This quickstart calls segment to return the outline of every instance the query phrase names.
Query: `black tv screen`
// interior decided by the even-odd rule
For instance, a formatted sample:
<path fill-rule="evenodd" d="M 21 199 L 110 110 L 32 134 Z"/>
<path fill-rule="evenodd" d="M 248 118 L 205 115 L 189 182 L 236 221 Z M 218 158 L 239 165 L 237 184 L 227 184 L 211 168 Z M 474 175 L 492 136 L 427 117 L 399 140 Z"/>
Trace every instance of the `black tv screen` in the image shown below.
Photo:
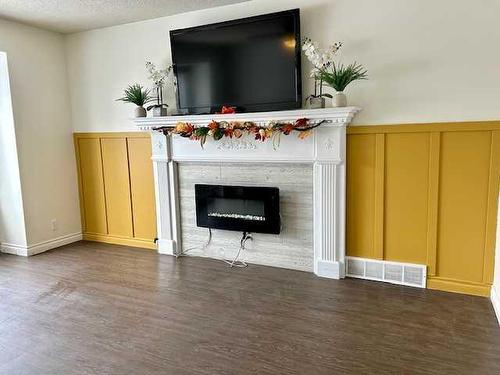
<path fill-rule="evenodd" d="M 205 113 L 214 113 L 220 110 L 222 106 L 235 106 L 238 112 L 261 111 L 293 109 L 301 107 L 300 32 L 300 18 L 298 9 L 186 29 L 170 31 L 173 66 L 177 82 L 177 106 L 180 113 L 196 114 Z"/>

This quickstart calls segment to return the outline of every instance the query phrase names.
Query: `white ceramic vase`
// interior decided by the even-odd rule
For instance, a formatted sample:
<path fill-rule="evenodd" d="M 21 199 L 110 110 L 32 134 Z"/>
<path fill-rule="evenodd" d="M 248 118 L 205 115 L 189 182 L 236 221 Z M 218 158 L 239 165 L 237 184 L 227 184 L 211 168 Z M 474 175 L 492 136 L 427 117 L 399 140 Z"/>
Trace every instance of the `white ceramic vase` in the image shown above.
<path fill-rule="evenodd" d="M 147 116 L 147 113 L 145 108 L 141 106 L 137 106 L 134 111 L 135 115 L 136 118 L 145 117 Z"/>
<path fill-rule="evenodd" d="M 333 106 L 336 107 L 346 107 L 347 105 L 347 100 L 346 95 L 342 92 L 336 92 L 333 98 Z"/>

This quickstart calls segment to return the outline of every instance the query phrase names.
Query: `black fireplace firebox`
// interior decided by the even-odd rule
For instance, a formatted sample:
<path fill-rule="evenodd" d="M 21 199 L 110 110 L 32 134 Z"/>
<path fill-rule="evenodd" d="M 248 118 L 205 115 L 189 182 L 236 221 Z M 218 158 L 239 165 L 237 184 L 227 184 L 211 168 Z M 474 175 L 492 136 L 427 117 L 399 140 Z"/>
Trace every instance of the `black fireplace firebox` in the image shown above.
<path fill-rule="evenodd" d="M 195 184 L 196 218 L 199 227 L 247 232 L 254 233 L 262 233 L 279 234 L 281 226 L 280 221 L 279 198 L 279 189 L 274 187 L 229 186 L 221 185 L 217 185 Z"/>

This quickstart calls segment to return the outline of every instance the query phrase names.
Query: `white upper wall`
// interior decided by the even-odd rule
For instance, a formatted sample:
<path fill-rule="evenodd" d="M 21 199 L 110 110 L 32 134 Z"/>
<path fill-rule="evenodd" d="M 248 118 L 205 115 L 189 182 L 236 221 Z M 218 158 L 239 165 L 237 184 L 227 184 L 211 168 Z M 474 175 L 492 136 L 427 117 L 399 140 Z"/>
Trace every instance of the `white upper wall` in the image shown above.
<path fill-rule="evenodd" d="M 24 211 L 28 245 L 32 245 L 62 236 L 81 232 L 77 185 L 76 168 L 72 138 L 69 93 L 67 81 L 64 37 L 59 34 L 0 19 L 0 50 L 7 53 L 9 63 L 11 92 L 24 207 Z M 57 230 L 51 231 L 51 219 L 57 219 Z"/>
<path fill-rule="evenodd" d="M 245 17 L 299 7 L 301 11 L 301 37 L 309 36 L 324 45 L 336 41 L 344 42 L 341 58 L 344 62 L 358 61 L 368 69 L 370 80 L 353 84 L 346 90 L 351 104 L 362 107 L 363 111 L 354 121 L 358 124 L 379 124 L 500 119 L 500 49 L 496 47 L 500 42 L 500 27 L 495 27 L 500 9 L 500 2 L 495 0 L 462 1 L 450 0 L 273 0 L 256 0 L 243 3 L 75 34 L 67 36 L 67 52 L 74 130 L 79 131 L 117 131 L 135 129 L 129 121 L 134 106 L 114 101 L 128 84 L 136 82 L 148 84 L 144 63 L 147 59 L 163 65 L 170 63 L 169 30 Z M 312 83 L 308 76 L 308 64 L 303 64 L 304 96 L 312 92 Z M 168 104 L 174 105 L 173 92 L 168 99 Z"/>
<path fill-rule="evenodd" d="M 6 245 L 23 247 L 27 245 L 25 222 L 20 180 L 18 157 L 12 105 L 10 90 L 7 56 L 4 52 L 0 52 L 0 244 Z"/>

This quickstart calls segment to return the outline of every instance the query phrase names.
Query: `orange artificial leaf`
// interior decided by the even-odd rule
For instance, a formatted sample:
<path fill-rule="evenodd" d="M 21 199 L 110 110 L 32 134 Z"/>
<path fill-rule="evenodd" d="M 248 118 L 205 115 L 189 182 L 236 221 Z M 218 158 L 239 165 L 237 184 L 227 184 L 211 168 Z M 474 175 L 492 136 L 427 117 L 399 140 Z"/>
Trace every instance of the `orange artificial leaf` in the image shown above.
<path fill-rule="evenodd" d="M 294 129 L 294 125 L 289 123 L 282 125 L 282 130 L 285 135 L 289 135 L 292 131 Z"/>
<path fill-rule="evenodd" d="M 303 140 L 304 139 L 308 137 L 311 133 L 312 131 L 310 130 L 306 130 L 308 131 L 300 131 L 298 135 L 298 138 Z"/>

